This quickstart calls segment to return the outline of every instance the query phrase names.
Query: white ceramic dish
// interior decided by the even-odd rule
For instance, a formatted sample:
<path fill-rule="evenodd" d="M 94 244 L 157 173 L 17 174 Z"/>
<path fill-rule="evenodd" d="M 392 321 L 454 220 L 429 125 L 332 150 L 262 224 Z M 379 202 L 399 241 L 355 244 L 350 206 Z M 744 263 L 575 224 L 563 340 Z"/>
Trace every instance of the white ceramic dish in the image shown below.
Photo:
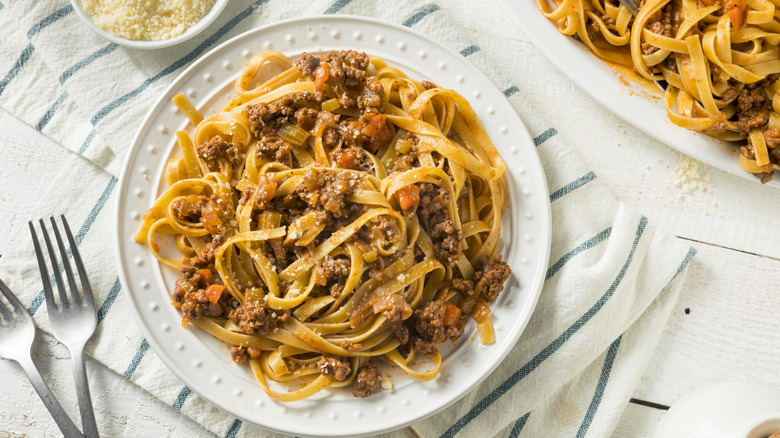
<path fill-rule="evenodd" d="M 96 25 L 90 16 L 83 9 L 81 5 L 81 0 L 71 0 L 71 3 L 76 13 L 87 26 L 93 31 L 102 37 L 121 46 L 140 49 L 156 49 L 168 47 L 181 43 L 195 36 L 211 24 L 227 5 L 229 0 L 216 0 L 211 10 L 199 21 L 180 35 L 167 40 L 155 41 L 140 41 L 130 40 L 118 37 L 104 30 Z"/>
<path fill-rule="evenodd" d="M 697 390 L 677 401 L 662 418 L 655 433 L 655 438 L 765 438 L 780 431 L 780 390 L 765 383 L 735 381 L 715 383 Z"/>
<path fill-rule="evenodd" d="M 739 167 L 737 149 L 732 145 L 674 125 L 669 119 L 659 94 L 612 68 L 588 51 L 582 43 L 559 33 L 555 24 L 543 16 L 533 0 L 500 0 L 502 5 L 531 41 L 565 74 L 575 83 L 600 103 L 622 118 L 647 134 L 685 154 L 716 168 L 751 180 L 760 184 L 759 179 Z M 780 187 L 780 175 L 776 172 L 775 177 L 768 185 Z"/>
<path fill-rule="evenodd" d="M 487 77 L 456 52 L 402 27 L 358 17 L 328 16 L 285 21 L 250 31 L 227 42 L 200 58 L 176 79 L 147 115 L 134 139 L 121 180 L 117 216 L 117 260 L 125 294 L 136 321 L 154 350 L 171 370 L 195 392 L 227 412 L 271 430 L 306 436 L 347 436 L 375 434 L 401 427 L 437 412 L 457 400 L 488 375 L 514 346 L 531 316 L 540 293 L 548 263 L 551 233 L 549 196 L 543 170 L 531 137 L 509 102 Z M 274 403 L 264 394 L 247 367 L 230 363 L 228 349 L 210 336 L 194 328 L 181 328 L 180 315 L 170 304 L 169 294 L 178 273 L 157 263 L 146 247 L 131 240 L 141 217 L 163 187 L 163 169 L 175 146 L 173 133 L 188 126 L 169 99 L 181 91 L 205 114 L 210 114 L 225 102 L 241 69 L 254 52 L 273 49 L 294 56 L 304 51 L 312 52 L 339 48 L 359 49 L 381 57 L 413 77 L 432 80 L 444 87 L 455 89 L 468 98 L 506 162 L 510 205 L 505 215 L 499 250 L 504 254 L 513 271 L 507 287 L 492 307 L 497 343 L 483 347 L 474 332 L 461 338 L 461 342 L 444 352 L 446 358 L 442 374 L 431 382 L 417 383 L 395 372 L 393 377 L 394 389 L 356 400 L 346 391 L 322 393 L 313 399 L 287 404 Z"/>

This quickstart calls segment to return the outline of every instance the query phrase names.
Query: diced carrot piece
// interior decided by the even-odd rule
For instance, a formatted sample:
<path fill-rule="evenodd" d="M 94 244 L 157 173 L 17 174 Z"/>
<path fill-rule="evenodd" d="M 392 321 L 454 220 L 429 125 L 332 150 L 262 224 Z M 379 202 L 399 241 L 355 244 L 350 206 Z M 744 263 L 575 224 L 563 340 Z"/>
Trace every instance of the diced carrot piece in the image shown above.
<path fill-rule="evenodd" d="M 724 11 L 728 12 L 729 16 L 732 26 L 735 30 L 741 29 L 744 25 L 746 21 L 747 15 L 747 7 L 743 0 L 729 0 L 724 7 Z"/>
<path fill-rule="evenodd" d="M 406 211 L 410 211 L 415 209 L 419 205 L 420 199 L 420 191 L 419 187 L 411 183 L 410 185 L 403 187 L 397 191 L 398 201 L 401 208 Z"/>
<path fill-rule="evenodd" d="M 219 233 L 219 229 L 222 225 L 222 221 L 219 217 L 217 211 L 214 207 L 212 202 L 209 202 L 203 207 L 202 212 L 201 221 L 204 227 L 210 234 L 215 235 Z"/>
<path fill-rule="evenodd" d="M 339 151 L 334 157 L 338 167 L 346 169 L 354 169 L 357 163 L 357 149 L 352 148 L 341 151 Z"/>
<path fill-rule="evenodd" d="M 271 201 L 274 197 L 278 185 L 275 179 L 275 173 L 265 173 L 258 177 L 258 188 L 256 192 L 256 197 L 257 201 L 261 202 L 267 202 Z"/>
<path fill-rule="evenodd" d="M 382 129 L 386 124 L 386 116 L 383 114 L 378 114 L 372 116 L 368 124 L 364 129 L 364 134 L 370 137 Z"/>
<path fill-rule="evenodd" d="M 208 299 L 212 304 L 217 304 L 222 295 L 224 291 L 224 286 L 213 284 L 208 287 L 206 292 Z"/>
<path fill-rule="evenodd" d="M 445 302 L 445 313 L 444 317 L 443 322 L 445 326 L 449 326 L 453 325 L 457 323 L 461 316 L 461 309 L 453 304 L 449 302 Z"/>
<path fill-rule="evenodd" d="M 212 272 L 208 269 L 201 269 L 196 272 L 200 277 L 200 281 L 199 283 L 201 287 L 207 287 L 213 284 L 213 277 Z"/>
<path fill-rule="evenodd" d="M 316 69 L 315 74 L 314 87 L 315 91 L 324 91 L 324 86 L 326 82 L 330 77 L 330 67 L 328 63 L 323 63 Z"/>

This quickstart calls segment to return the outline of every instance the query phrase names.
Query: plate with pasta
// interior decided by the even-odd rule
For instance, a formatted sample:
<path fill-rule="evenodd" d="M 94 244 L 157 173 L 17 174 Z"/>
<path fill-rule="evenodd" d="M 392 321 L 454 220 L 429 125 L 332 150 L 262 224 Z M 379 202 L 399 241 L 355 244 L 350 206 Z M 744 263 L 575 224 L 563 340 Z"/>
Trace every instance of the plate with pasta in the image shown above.
<path fill-rule="evenodd" d="M 777 174 L 780 169 L 780 54 L 780 23 L 775 16 L 775 4 L 766 1 L 722 0 L 645 0 L 636 16 L 616 0 L 536 0 L 528 2 L 504 2 L 505 8 L 539 49 L 558 67 L 585 91 L 616 114 L 646 133 L 683 153 L 724 171 L 766 184 L 780 187 Z"/>
<path fill-rule="evenodd" d="M 117 220 L 117 258 L 130 307 L 147 340 L 166 365 L 194 391 L 225 411 L 271 430 L 299 435 L 344 436 L 379 433 L 407 425 L 447 407 L 488 375 L 517 342 L 538 300 L 548 262 L 550 239 L 549 197 L 542 167 L 529 134 L 503 94 L 478 70 L 458 54 L 405 28 L 358 17 L 315 17 L 276 23 L 238 36 L 203 56 L 178 77 L 141 123 L 123 174 Z"/>

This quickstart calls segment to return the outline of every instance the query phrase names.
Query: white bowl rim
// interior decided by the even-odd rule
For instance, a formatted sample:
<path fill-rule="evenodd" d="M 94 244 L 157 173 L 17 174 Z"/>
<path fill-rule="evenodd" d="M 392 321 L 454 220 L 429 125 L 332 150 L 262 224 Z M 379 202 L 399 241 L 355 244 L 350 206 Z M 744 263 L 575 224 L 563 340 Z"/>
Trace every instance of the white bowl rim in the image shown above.
<path fill-rule="evenodd" d="M 189 28 L 183 33 L 175 37 L 165 40 L 154 41 L 132 40 L 122 38 L 112 34 L 96 25 L 92 20 L 91 16 L 84 11 L 81 5 L 81 0 L 70 0 L 74 10 L 81 20 L 94 32 L 100 36 L 118 45 L 130 48 L 143 49 L 158 49 L 172 46 L 188 40 L 198 34 L 215 21 L 227 5 L 230 0 L 215 0 L 214 4 L 209 12 L 194 25 Z"/>

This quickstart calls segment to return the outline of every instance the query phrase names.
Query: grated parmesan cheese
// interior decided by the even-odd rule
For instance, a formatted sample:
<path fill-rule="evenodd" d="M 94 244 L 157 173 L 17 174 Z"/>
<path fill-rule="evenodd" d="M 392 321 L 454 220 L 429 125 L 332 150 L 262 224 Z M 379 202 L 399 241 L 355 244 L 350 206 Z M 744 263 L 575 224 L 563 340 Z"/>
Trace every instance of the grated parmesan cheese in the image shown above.
<path fill-rule="evenodd" d="M 700 191 L 706 191 L 710 181 L 709 175 L 701 170 L 696 160 L 687 156 L 683 156 L 674 173 L 673 182 L 675 186 L 682 189 L 682 193 L 677 196 L 681 198 L 695 190 Z"/>
<path fill-rule="evenodd" d="M 388 391 L 393 391 L 394 387 L 393 383 L 390 380 L 386 379 L 381 379 L 381 386 L 383 390 Z"/>
<path fill-rule="evenodd" d="M 180 35 L 204 17 L 211 9 L 216 0 L 81 0 L 82 7 L 98 27 L 118 37 L 130 40 L 143 41 L 160 41 L 170 39 Z"/>

